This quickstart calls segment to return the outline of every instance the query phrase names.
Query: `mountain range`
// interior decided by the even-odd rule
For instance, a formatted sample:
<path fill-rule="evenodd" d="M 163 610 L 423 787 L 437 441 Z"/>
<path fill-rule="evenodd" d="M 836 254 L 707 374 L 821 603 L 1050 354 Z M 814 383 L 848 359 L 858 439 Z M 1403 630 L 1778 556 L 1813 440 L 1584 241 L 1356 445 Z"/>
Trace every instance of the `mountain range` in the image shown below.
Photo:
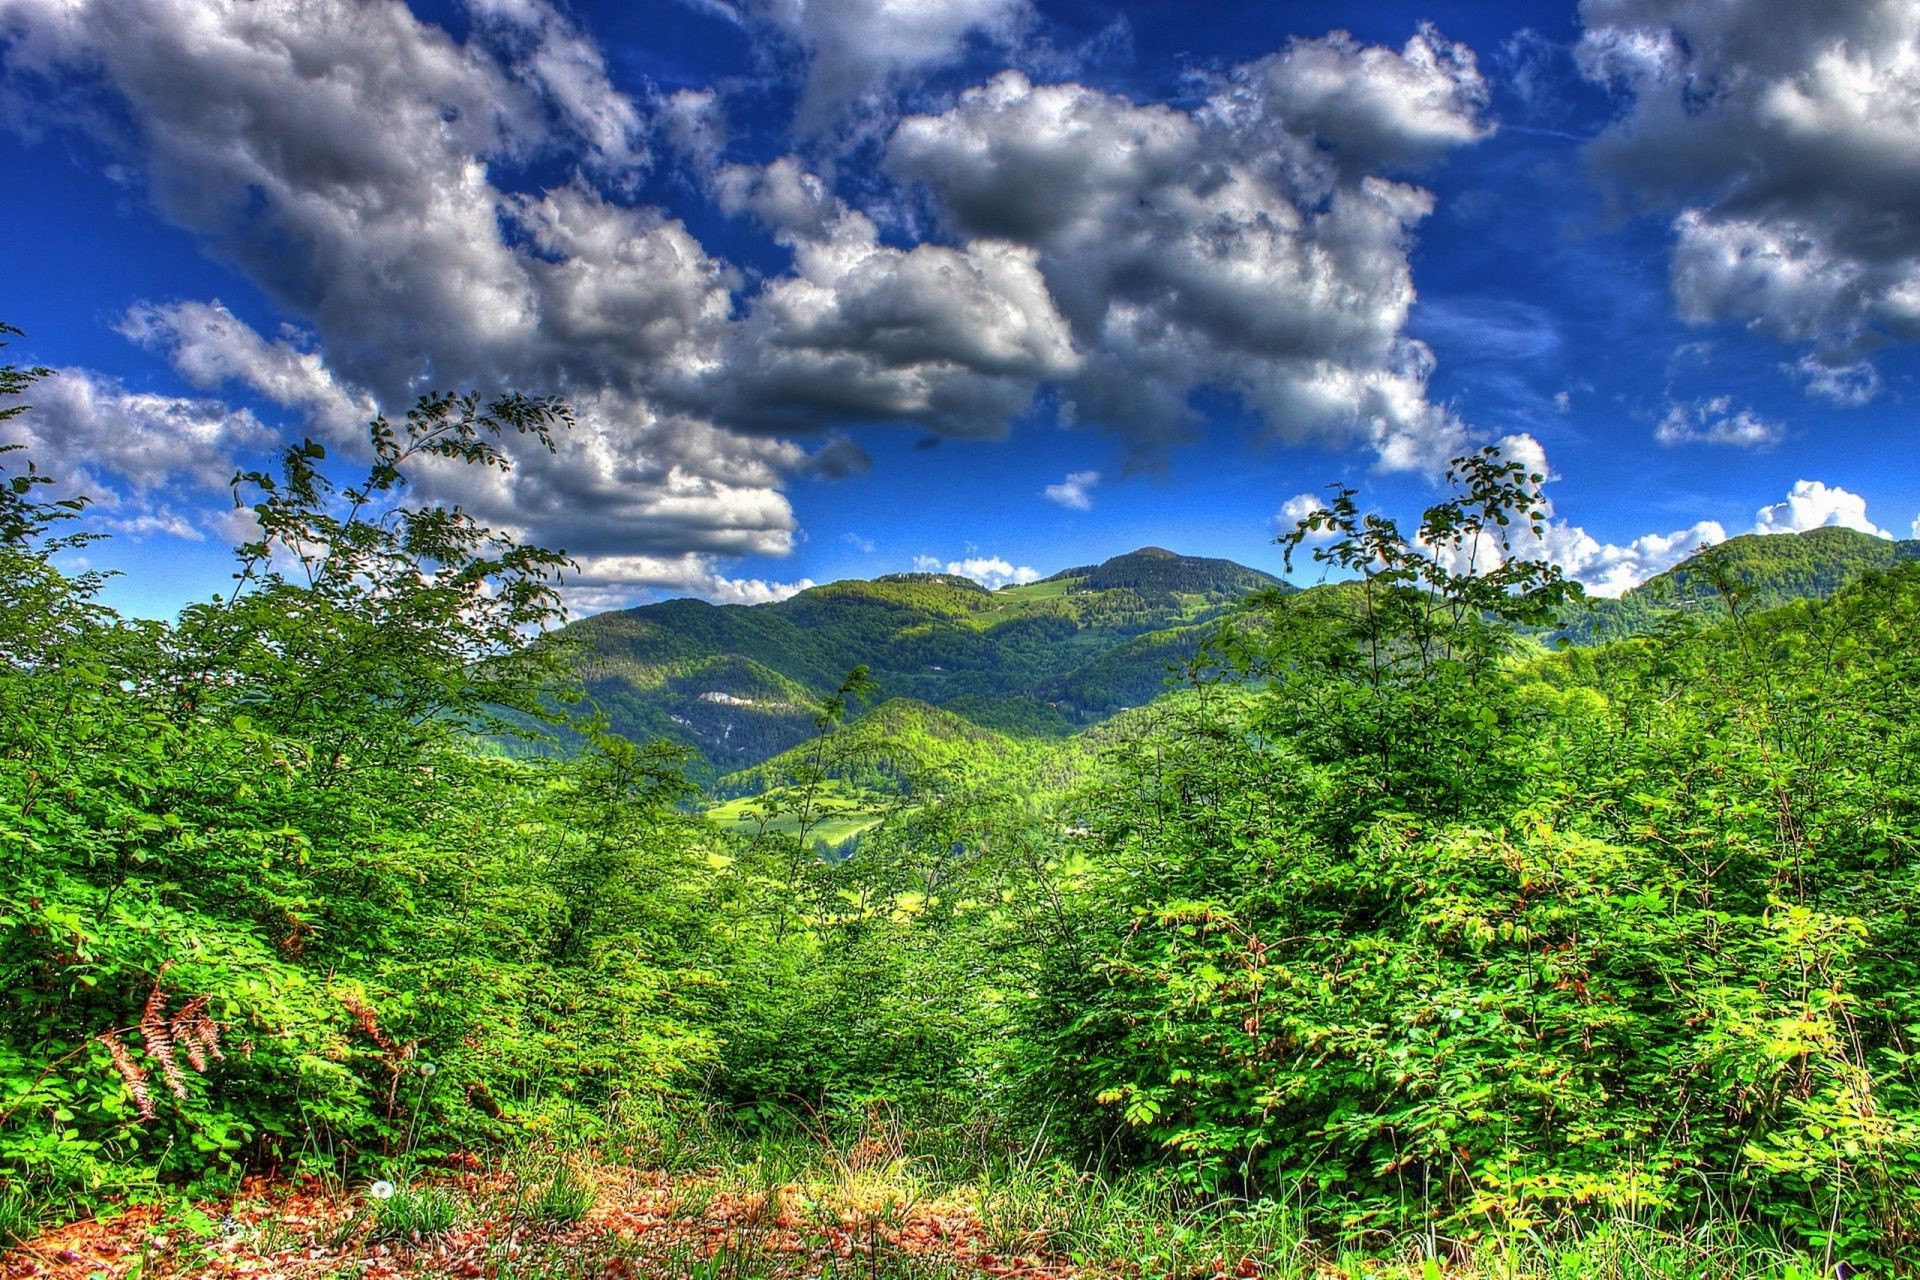
<path fill-rule="evenodd" d="M 930 760 L 997 741 L 996 751 L 1015 752 L 1022 742 L 1063 738 L 1164 693 L 1170 672 L 1192 659 L 1215 621 L 1251 593 L 1295 590 L 1270 574 L 1238 564 L 1147 547 L 1096 564 L 1073 567 L 1032 583 L 989 590 L 969 578 L 912 572 L 816 586 L 779 602 L 748 606 L 680 599 L 584 618 L 561 631 L 590 699 L 616 732 L 635 739 L 665 738 L 693 749 L 695 775 L 724 794 L 746 795 L 778 782 L 779 756 L 814 736 L 822 702 L 857 664 L 866 664 L 880 691 L 870 707 L 855 707 L 853 719 L 872 718 L 865 732 L 928 745 Z M 1744 535 L 1694 557 L 1614 600 L 1597 600 L 1567 616 L 1549 639 L 1581 645 L 1640 633 L 1676 611 L 1703 610 L 1720 595 L 1716 580 L 1733 585 L 1738 608 L 1764 608 L 1793 599 L 1825 596 L 1862 574 L 1920 556 L 1920 540 L 1894 541 L 1837 527 L 1796 534 Z"/>

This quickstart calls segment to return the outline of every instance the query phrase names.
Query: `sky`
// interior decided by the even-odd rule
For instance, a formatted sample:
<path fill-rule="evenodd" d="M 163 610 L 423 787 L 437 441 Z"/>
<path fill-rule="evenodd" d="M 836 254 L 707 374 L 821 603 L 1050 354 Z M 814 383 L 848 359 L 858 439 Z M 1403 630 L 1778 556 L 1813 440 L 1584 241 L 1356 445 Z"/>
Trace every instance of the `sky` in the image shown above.
<path fill-rule="evenodd" d="M 1001 586 L 1150 544 L 1279 570 L 1273 538 L 1337 483 L 1404 520 L 1440 495 L 1447 459 L 1490 443 L 1547 474 L 1552 517 L 1537 548 L 1597 593 L 1615 594 L 1724 537 L 1839 524 L 1901 538 L 1920 534 L 1920 455 L 1912 423 L 1920 340 L 1920 0 L 1584 0 L 1580 3 L 992 0 L 0 0 L 0 319 L 22 329 L 0 361 L 51 368 L 0 434 L 89 506 L 92 563 L 121 570 L 106 598 L 129 612 L 161 617 L 223 588 L 250 523 L 229 482 L 304 437 L 322 441 L 341 474 L 366 457 L 365 423 L 433 388 L 558 394 L 576 416 L 552 453 L 521 446 L 507 475 L 436 466 L 413 479 L 416 500 L 458 503 L 496 528 L 572 555 L 568 605 L 579 614 L 683 595 L 750 604 L 838 578 L 937 568 Z"/>

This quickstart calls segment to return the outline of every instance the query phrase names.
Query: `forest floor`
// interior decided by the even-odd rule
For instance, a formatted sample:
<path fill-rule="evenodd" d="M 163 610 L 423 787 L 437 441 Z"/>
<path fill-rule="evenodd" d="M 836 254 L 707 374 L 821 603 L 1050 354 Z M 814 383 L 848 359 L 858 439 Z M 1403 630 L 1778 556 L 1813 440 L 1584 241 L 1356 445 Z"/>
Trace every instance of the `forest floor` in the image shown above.
<path fill-rule="evenodd" d="M 447 1174 L 380 1200 L 365 1187 L 350 1191 L 312 1178 L 274 1183 L 254 1179 L 228 1202 L 133 1206 L 116 1214 L 61 1226 L 0 1255 L 0 1277 L 81 1280 L 175 1276 L 216 1277 L 449 1276 L 509 1280 L 591 1276 L 693 1280 L 787 1280 L 802 1277 L 842 1277 L 846 1280 L 934 1280 L 972 1276 L 1067 1280 L 1082 1270 L 1048 1253 L 1039 1232 L 997 1241 L 965 1197 L 903 1198 L 886 1178 L 844 1180 L 836 1187 L 791 1183 L 751 1189 L 732 1175 L 667 1173 L 569 1162 L 574 1186 L 586 1189 L 576 1210 L 542 1204 L 552 1182 L 537 1186 L 510 1172 Z M 432 1230 L 441 1204 L 452 1206 L 451 1224 Z M 407 1197 L 429 1201 L 393 1210 L 395 1201 Z"/>
<path fill-rule="evenodd" d="M 220 1201 L 148 1203 L 53 1228 L 0 1254 L 0 1280 L 153 1280 L 160 1277 L 249 1277 L 258 1280 L 394 1280 L 399 1277 L 452 1277 L 479 1280 L 980 1280 L 1486 1280 L 1766 1277 L 1770 1280 L 1825 1280 L 1831 1270 L 1810 1261 L 1708 1249 L 1676 1236 L 1604 1231 L 1569 1253 L 1553 1250 L 1531 1256 L 1450 1253 L 1415 1240 L 1362 1254 L 1333 1251 L 1286 1229 L 1245 1231 L 1141 1220 L 1090 1252 L 1051 1225 L 1060 1202 L 1025 1199 L 978 1186 L 946 1186 L 917 1177 L 910 1160 L 859 1157 L 799 1171 L 753 1163 L 712 1171 L 661 1172 L 552 1152 L 436 1171 L 405 1183 L 348 1185 L 316 1177 L 248 1181 L 238 1194 Z"/>

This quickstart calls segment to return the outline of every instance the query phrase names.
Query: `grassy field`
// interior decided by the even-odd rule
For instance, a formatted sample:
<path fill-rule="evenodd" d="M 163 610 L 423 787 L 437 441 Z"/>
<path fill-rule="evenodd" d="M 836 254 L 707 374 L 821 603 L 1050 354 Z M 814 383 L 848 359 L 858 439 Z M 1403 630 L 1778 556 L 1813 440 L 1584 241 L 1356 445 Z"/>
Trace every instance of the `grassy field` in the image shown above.
<path fill-rule="evenodd" d="M 839 848 L 877 825 L 899 805 L 896 799 L 854 788 L 832 779 L 823 784 L 816 803 L 817 815 L 810 832 L 813 843 L 829 849 Z M 761 831 L 797 833 L 801 821 L 795 810 L 799 801 L 791 789 L 781 788 L 765 794 L 726 801 L 706 810 L 706 815 L 726 830 L 750 834 Z"/>

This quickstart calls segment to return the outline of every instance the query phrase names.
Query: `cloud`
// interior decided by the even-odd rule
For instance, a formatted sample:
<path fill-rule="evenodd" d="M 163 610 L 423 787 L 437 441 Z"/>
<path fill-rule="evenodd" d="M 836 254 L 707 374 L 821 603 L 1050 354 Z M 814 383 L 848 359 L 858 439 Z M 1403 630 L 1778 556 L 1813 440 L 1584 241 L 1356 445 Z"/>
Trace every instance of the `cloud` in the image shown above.
<path fill-rule="evenodd" d="M 692 596 L 718 604 L 752 605 L 782 600 L 816 585 L 810 578 L 787 583 L 729 577 L 719 572 L 712 557 L 694 554 L 678 556 L 608 556 L 585 559 L 562 587 L 563 602 L 573 615 L 630 607 L 651 599 Z"/>
<path fill-rule="evenodd" d="M 16 127 L 88 135 L 161 215 L 255 285 L 284 326 L 253 327 L 213 300 L 151 297 L 128 310 L 119 328 L 203 392 L 243 388 L 331 442 L 352 443 L 373 411 L 397 414 L 428 386 L 561 393 L 579 419 L 554 452 L 520 446 L 509 474 L 429 466 L 419 487 L 500 527 L 590 560 L 607 596 L 680 584 L 717 594 L 727 557 L 787 554 L 800 533 L 786 490 L 799 479 L 856 475 L 871 464 L 844 428 L 901 423 L 933 437 L 1000 438 L 1037 404 L 1062 406 L 1121 437 L 1132 465 L 1152 465 L 1196 425 L 1193 397 L 1204 389 L 1236 397 L 1274 438 L 1368 447 L 1381 467 L 1434 469 L 1470 438 L 1466 426 L 1427 396 L 1433 353 L 1405 331 L 1414 293 L 1408 254 L 1433 198 L 1403 174 L 1487 133 L 1486 89 L 1469 51 L 1424 27 L 1397 50 L 1333 34 L 1198 80 L 1182 106 L 1145 105 L 1077 83 L 1040 85 L 1010 71 L 892 129 L 884 171 L 836 185 L 795 158 L 728 164 L 725 104 L 715 93 L 681 92 L 651 103 L 621 93 L 600 50 L 550 0 L 470 0 L 461 37 L 419 19 L 402 0 L 314 0 L 296 7 L 223 0 L 0 0 L 0 111 Z M 820 118 L 990 44 L 1016 42 L 1030 14 L 1025 0 L 760 0 L 727 10 L 808 52 L 804 111 Z M 661 137 L 725 215 L 752 220 L 790 254 L 791 266 L 748 273 L 708 249 L 683 220 L 632 197 Z"/>
<path fill-rule="evenodd" d="M 876 549 L 876 544 L 873 539 L 848 530 L 840 535 L 840 540 L 844 542 L 865 554 L 872 554 Z"/>
<path fill-rule="evenodd" d="M 1850 407 L 1865 404 L 1877 397 L 1884 387 L 1881 378 L 1873 363 L 1862 361 L 1851 364 L 1829 365 L 1808 353 L 1793 363 L 1780 365 L 1783 372 L 1802 381 L 1807 395 L 1827 400 L 1837 405 Z"/>
<path fill-rule="evenodd" d="M 541 0 L 466 0 L 484 36 L 502 53 L 502 60 L 515 80 L 537 91 L 565 130 L 584 141 L 590 164 L 620 180 L 629 181 L 652 160 L 646 142 L 649 129 L 637 106 L 610 83 L 603 53 L 555 8 Z"/>
<path fill-rule="evenodd" d="M 1024 584 L 1036 581 L 1042 576 L 1038 570 L 1027 566 L 1016 566 L 1000 556 L 970 555 L 964 559 L 942 563 L 936 556 L 921 555 L 914 558 L 914 568 L 916 572 L 942 573 L 969 578 L 994 591 L 1003 586 Z"/>
<path fill-rule="evenodd" d="M 1782 425 L 1759 417 L 1749 408 L 1734 410 L 1732 398 L 1725 395 L 1686 403 L 1669 401 L 1666 411 L 1656 428 L 1655 439 L 1663 445 L 1710 444 L 1763 449 L 1778 443 L 1785 433 Z"/>
<path fill-rule="evenodd" d="M 64 369 L 36 382 L 23 397 L 0 397 L 0 407 L 25 404 L 31 411 L 0 422 L 0 443 L 21 445 L 42 472 L 54 478 L 57 497 L 85 497 L 91 500 L 90 523 L 107 531 L 143 536 L 156 532 L 197 541 L 205 537 L 202 527 L 179 509 L 206 509 L 210 495 L 226 495 L 235 472 L 254 453 L 273 444 L 275 437 L 253 414 L 215 399 L 174 396 L 130 389 L 112 377 L 80 369 Z"/>
<path fill-rule="evenodd" d="M 1690 321 L 1742 320 L 1759 333 L 1807 347 L 1807 358 L 1833 371 L 1852 370 L 1878 345 L 1920 337 L 1920 224 L 1910 214 L 1920 190 L 1920 0 L 1863 0 L 1842 5 L 1782 0 L 1583 0 L 1578 60 L 1585 75 L 1622 93 L 1627 107 L 1589 149 L 1591 164 L 1620 190 L 1652 207 L 1673 210 L 1672 285 L 1679 314 Z M 1844 386 L 1843 401 L 1871 394 L 1877 384 L 1855 374 L 1834 385 L 1812 374 L 1809 387 Z"/>
<path fill-rule="evenodd" d="M 174 367 L 194 385 L 207 390 L 237 382 L 278 405 L 302 409 L 333 441 L 360 441 L 379 408 L 367 393 L 343 387 L 318 353 L 298 334 L 268 342 L 216 301 L 209 303 L 135 304 L 117 325 L 120 332 L 138 345 L 168 355 Z"/>
<path fill-rule="evenodd" d="M 1100 483 L 1101 473 L 1097 471 L 1070 472 L 1061 483 L 1047 485 L 1042 492 L 1046 499 L 1066 508 L 1084 512 L 1092 509 L 1093 503 L 1090 491 Z"/>
<path fill-rule="evenodd" d="M 1759 509 L 1752 532 L 1759 534 L 1792 533 L 1832 526 L 1852 529 L 1890 539 L 1892 534 L 1874 524 L 1867 518 L 1865 498 L 1843 488 L 1831 487 L 1820 481 L 1803 479 L 1795 482 L 1784 501 Z"/>
<path fill-rule="evenodd" d="M 736 206 L 756 211 L 794 251 L 795 274 L 767 283 L 729 339 L 708 387 L 717 417 L 749 430 L 806 429 L 822 420 L 914 423 L 957 437 L 997 438 L 1031 401 L 1041 382 L 1070 374 L 1079 364 L 1068 330 L 1038 269 L 1036 250 L 1004 241 L 980 240 L 958 248 L 926 243 L 903 249 L 882 244 L 872 219 L 843 205 L 788 162 L 748 175 L 734 168 Z"/>
<path fill-rule="evenodd" d="M 1286 500 L 1273 518 L 1273 525 L 1281 535 L 1291 534 L 1313 513 L 1326 507 L 1328 502 L 1328 496 L 1304 491 Z M 1330 530 L 1309 531 L 1304 540 L 1309 545 L 1330 542 L 1335 536 Z"/>
<path fill-rule="evenodd" d="M 1284 50 L 1238 69 L 1232 74 L 1244 93 L 1244 105 L 1289 134 L 1319 136 L 1354 172 L 1427 166 L 1453 148 L 1483 139 L 1493 128 L 1485 114 L 1489 91 L 1469 47 L 1446 39 L 1427 23 L 1399 50 L 1361 44 L 1343 31 L 1318 39 L 1293 39 Z"/>
<path fill-rule="evenodd" d="M 159 212 L 251 278 L 280 310 L 301 318 L 311 331 L 265 338 L 216 303 L 166 300 L 135 305 L 120 327 L 199 387 L 241 386 L 308 419 L 327 439 L 354 441 L 375 406 L 395 415 L 428 385 L 562 392 L 579 418 L 555 454 L 523 447 L 510 475 L 430 466 L 420 483 L 426 496 L 461 502 L 492 524 L 594 560 L 600 577 L 631 569 L 636 589 L 665 583 L 719 592 L 684 559 L 789 552 L 797 525 L 782 489 L 795 474 L 852 474 L 864 456 L 847 440 L 811 453 L 791 441 L 735 435 L 704 414 L 696 392 L 724 346 L 741 277 L 662 211 L 609 198 L 581 175 L 531 194 L 498 187 L 492 174 L 557 154 L 618 182 L 645 159 L 637 107 L 609 85 L 597 53 L 543 0 L 488 0 L 464 44 L 392 0 L 324 0 L 298 7 L 177 0 L 128 7 L 105 0 L 0 0 L 0 18 L 16 36 L 1 51 L 8 84 L 72 89 L 36 94 L 36 119 L 92 132 L 138 174 Z M 118 100 L 118 113 L 74 114 L 63 104 L 108 93 Z"/>
<path fill-rule="evenodd" d="M 1432 353 L 1403 332 L 1414 297 L 1408 258 L 1413 230 L 1433 208 L 1429 193 L 1376 171 L 1423 163 L 1488 131 L 1480 108 L 1486 91 L 1469 51 L 1423 29 L 1401 51 L 1359 45 L 1344 35 L 1302 42 L 1208 81 L 1204 99 L 1189 109 L 1141 103 L 1074 83 L 1038 85 L 1013 70 L 967 92 L 946 112 L 905 118 L 887 145 L 890 171 L 927 191 L 942 222 L 958 237 L 1027 245 L 1070 330 L 1079 361 L 1061 380 L 1079 418 L 1118 431 L 1140 460 L 1153 461 L 1194 427 L 1190 396 L 1204 386 L 1233 392 L 1281 439 L 1367 444 L 1385 469 L 1433 468 L 1466 441 L 1463 424 L 1425 397 Z"/>
<path fill-rule="evenodd" d="M 1724 541 L 1728 534 L 1719 522 L 1707 520 L 1674 532 L 1644 535 L 1624 545 L 1601 543 L 1582 528 L 1555 521 L 1548 525 L 1543 542 L 1544 558 L 1560 565 L 1567 576 L 1581 583 L 1592 596 L 1614 598 L 1700 551 Z"/>
<path fill-rule="evenodd" d="M 798 124 L 808 131 L 826 125 L 839 107 L 884 90 L 912 75 L 955 62 L 975 38 L 1005 47 L 1016 43 L 1033 16 L 1028 0 L 846 0 L 747 0 L 742 6 L 750 17 L 801 47 L 807 58 L 807 74 L 798 112 Z"/>

